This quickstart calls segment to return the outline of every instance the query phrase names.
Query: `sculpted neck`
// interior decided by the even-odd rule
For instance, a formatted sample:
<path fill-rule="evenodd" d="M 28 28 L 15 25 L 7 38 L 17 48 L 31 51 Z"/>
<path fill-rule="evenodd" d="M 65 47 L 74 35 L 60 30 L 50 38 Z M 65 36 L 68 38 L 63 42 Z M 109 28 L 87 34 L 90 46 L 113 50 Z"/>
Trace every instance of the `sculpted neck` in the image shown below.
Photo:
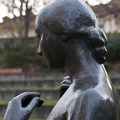
<path fill-rule="evenodd" d="M 104 71 L 102 67 L 103 66 L 99 64 L 94 58 L 92 54 L 93 54 L 90 47 L 85 41 L 84 39 L 84 41 L 74 44 L 70 47 L 72 47 L 67 58 L 65 69 L 69 76 L 70 76 L 71 80 L 76 79 L 87 77 L 91 77 L 94 78 L 99 77 L 100 74 L 103 74 L 103 70 Z"/>

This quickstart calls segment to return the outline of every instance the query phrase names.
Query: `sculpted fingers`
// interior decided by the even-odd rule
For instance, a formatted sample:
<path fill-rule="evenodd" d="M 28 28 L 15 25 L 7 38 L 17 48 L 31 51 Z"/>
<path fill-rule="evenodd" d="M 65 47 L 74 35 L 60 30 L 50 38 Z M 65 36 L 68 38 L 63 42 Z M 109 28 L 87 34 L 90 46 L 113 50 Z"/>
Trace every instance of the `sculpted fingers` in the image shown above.
<path fill-rule="evenodd" d="M 67 90 L 71 84 L 71 82 L 69 76 L 65 77 L 64 76 L 62 83 L 61 81 L 60 92 L 60 97 L 62 97 L 62 96 Z"/>
<path fill-rule="evenodd" d="M 36 98 L 40 99 L 40 93 L 36 92 L 25 92 L 25 93 L 22 98 L 21 101 L 21 105 L 22 107 L 26 107 Z M 44 100 L 40 100 L 42 101 Z M 38 99 L 38 101 L 39 101 L 39 100 Z M 42 103 L 43 103 L 44 102 L 42 102 Z"/>
<path fill-rule="evenodd" d="M 27 96 L 31 96 L 36 97 L 34 96 L 39 97 L 40 97 L 40 93 L 38 92 L 24 92 L 22 93 L 15 98 L 21 98 L 22 99 Z"/>
<path fill-rule="evenodd" d="M 15 107 L 15 105 L 20 108 L 21 107 L 25 108 L 26 107 L 28 106 L 33 99 L 33 98 L 38 97 L 36 98 L 40 98 L 40 93 L 36 92 L 25 92 L 15 97 L 11 100 L 9 104 L 14 104 Z M 39 106 L 42 105 L 43 101 L 42 103 L 43 100 L 41 98 L 41 102 L 39 102 Z M 38 101 L 39 101 L 39 100 L 38 99 Z"/>
<path fill-rule="evenodd" d="M 68 88 L 71 84 L 71 82 L 69 76 L 65 77 L 64 77 L 62 82 L 61 83 L 61 87 L 67 87 Z"/>
<path fill-rule="evenodd" d="M 25 92 L 15 97 L 9 102 L 4 118 L 4 120 L 28 120 L 34 107 L 39 106 L 41 106 L 42 105 L 44 101 L 40 98 L 40 93 L 36 92 Z"/>
<path fill-rule="evenodd" d="M 12 104 L 16 104 L 20 107 L 25 106 L 27 106 L 28 103 L 29 105 L 29 103 L 33 97 L 40 97 L 40 93 L 36 92 L 25 92 L 23 93 L 22 93 L 19 95 L 15 97 L 11 100 L 11 104 L 14 103 Z"/>
<path fill-rule="evenodd" d="M 31 111 L 36 107 L 40 107 L 43 103 L 44 101 L 39 97 L 34 97 L 30 102 L 26 108 L 25 109 L 29 110 L 27 111 Z"/>

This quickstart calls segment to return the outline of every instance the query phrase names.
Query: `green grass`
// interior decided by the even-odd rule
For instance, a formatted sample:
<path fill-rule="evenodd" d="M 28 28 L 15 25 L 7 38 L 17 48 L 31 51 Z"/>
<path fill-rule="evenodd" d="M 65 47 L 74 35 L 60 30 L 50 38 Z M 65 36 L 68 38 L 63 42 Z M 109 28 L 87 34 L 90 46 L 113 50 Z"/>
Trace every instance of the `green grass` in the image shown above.
<path fill-rule="evenodd" d="M 7 103 L 11 100 L 0 100 L 0 104 L 9 104 Z"/>
<path fill-rule="evenodd" d="M 0 117 L 0 120 L 3 120 L 3 117 Z"/>
<path fill-rule="evenodd" d="M 31 120 L 45 120 L 45 119 L 33 118 L 28 119 Z"/>
<path fill-rule="evenodd" d="M 56 104 L 58 100 L 45 100 L 44 105 L 55 105 Z"/>
<path fill-rule="evenodd" d="M 45 120 L 45 119 L 33 118 L 28 119 L 31 120 Z M 3 117 L 0 117 L 0 120 L 3 120 Z"/>
<path fill-rule="evenodd" d="M 114 86 L 115 89 L 118 90 L 120 89 L 120 86 Z"/>
<path fill-rule="evenodd" d="M 0 82 L 5 82 L 14 81 L 18 82 L 17 81 L 21 82 L 22 81 L 52 81 L 50 82 L 55 81 L 62 81 L 62 79 L 60 78 L 55 79 L 57 78 L 46 77 L 44 78 L 45 77 L 41 78 L 33 78 L 19 79 L 16 80 L 12 79 L 14 80 L 9 79 L 3 80 L 1 78 Z"/>
<path fill-rule="evenodd" d="M 26 88 L 22 87 L 24 88 L 20 87 L 22 88 L 0 88 L 0 91 L 20 91 L 21 90 L 25 91 L 29 91 L 33 90 L 31 91 L 41 90 L 42 92 L 42 90 L 46 91 L 55 90 L 55 91 L 59 89 L 58 87 L 54 87 L 42 88 L 38 87 L 30 88 Z"/>
<path fill-rule="evenodd" d="M 44 104 L 42 105 L 55 105 L 56 104 L 58 100 L 52 99 L 54 100 L 44 100 Z M 11 100 L 0 100 L 0 104 L 9 104 L 7 103 Z"/>

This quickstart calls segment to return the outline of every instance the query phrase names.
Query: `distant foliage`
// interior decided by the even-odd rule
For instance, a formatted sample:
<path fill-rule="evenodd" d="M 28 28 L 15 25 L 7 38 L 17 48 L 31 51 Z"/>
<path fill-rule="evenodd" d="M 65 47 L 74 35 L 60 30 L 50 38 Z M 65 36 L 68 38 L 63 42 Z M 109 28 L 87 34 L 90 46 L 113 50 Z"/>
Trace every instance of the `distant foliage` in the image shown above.
<path fill-rule="evenodd" d="M 107 46 L 108 52 L 106 57 L 108 62 L 115 63 L 116 63 L 120 62 L 120 35 L 118 34 L 111 34 L 113 35 L 108 35 L 108 45 Z"/>
<path fill-rule="evenodd" d="M 21 68 L 26 71 L 32 68 L 36 69 L 37 71 L 44 70 L 48 67 L 47 66 L 44 59 L 37 54 L 37 50 L 39 41 L 38 40 L 34 38 L 30 40 L 30 38 L 26 39 L 23 39 L 18 42 L 18 44 L 11 40 L 7 42 L 6 42 L 4 50 L 1 50 L 0 53 L 0 68 Z M 107 60 L 106 60 L 107 62 L 105 63 L 107 67 L 111 67 L 110 66 L 115 63 L 120 63 L 120 35 L 118 34 L 114 34 L 110 35 L 106 35 L 108 36 L 108 44 L 107 46 L 108 52 L 106 56 Z"/>
<path fill-rule="evenodd" d="M 17 45 L 13 45 L 15 44 L 11 42 L 13 41 L 10 41 L 5 44 L 5 48 L 3 54 L 4 54 L 3 57 L 4 61 L 3 59 L 4 65 L 3 63 L 2 67 L 7 68 L 21 68 L 25 70 L 30 69 L 39 69 L 37 70 L 43 69 L 47 67 L 44 61 L 44 59 L 43 61 L 37 53 L 37 48 L 38 44 L 37 40 L 34 41 L 34 45 L 32 42 L 30 45 L 29 41 L 27 41 L 24 39 L 22 39 L 20 43 Z"/>

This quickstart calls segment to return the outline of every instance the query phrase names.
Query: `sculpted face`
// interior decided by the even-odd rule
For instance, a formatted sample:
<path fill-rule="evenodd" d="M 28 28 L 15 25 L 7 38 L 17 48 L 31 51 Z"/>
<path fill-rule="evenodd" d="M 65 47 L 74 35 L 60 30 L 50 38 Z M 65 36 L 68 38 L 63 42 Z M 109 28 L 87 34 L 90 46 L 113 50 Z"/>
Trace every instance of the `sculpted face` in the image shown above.
<path fill-rule="evenodd" d="M 38 53 L 44 57 L 47 63 L 48 67 L 54 69 L 58 68 L 59 69 L 64 68 L 65 60 L 66 56 L 65 58 L 65 45 L 62 41 L 62 39 L 60 35 L 56 35 L 47 29 L 43 26 L 41 24 L 41 28 L 43 28 L 39 31 L 40 30 L 36 30 L 37 32 L 38 37 L 39 35 L 40 41 L 38 51 Z"/>
<path fill-rule="evenodd" d="M 79 37 L 76 39 L 80 40 L 80 38 L 79 36 L 82 34 L 86 34 L 87 29 L 93 27 L 91 28 L 95 28 L 96 24 L 96 18 L 94 13 L 89 7 L 87 4 L 85 4 L 83 0 L 53 0 L 42 9 L 36 19 L 36 27 L 35 25 L 36 32 L 38 36 L 41 40 L 40 41 L 39 49 L 38 50 L 40 55 L 43 55 L 46 61 L 48 66 L 51 68 L 64 68 L 69 48 L 66 42 L 64 42 L 70 38 L 72 38 L 70 36 L 74 37 L 78 36 Z"/>

